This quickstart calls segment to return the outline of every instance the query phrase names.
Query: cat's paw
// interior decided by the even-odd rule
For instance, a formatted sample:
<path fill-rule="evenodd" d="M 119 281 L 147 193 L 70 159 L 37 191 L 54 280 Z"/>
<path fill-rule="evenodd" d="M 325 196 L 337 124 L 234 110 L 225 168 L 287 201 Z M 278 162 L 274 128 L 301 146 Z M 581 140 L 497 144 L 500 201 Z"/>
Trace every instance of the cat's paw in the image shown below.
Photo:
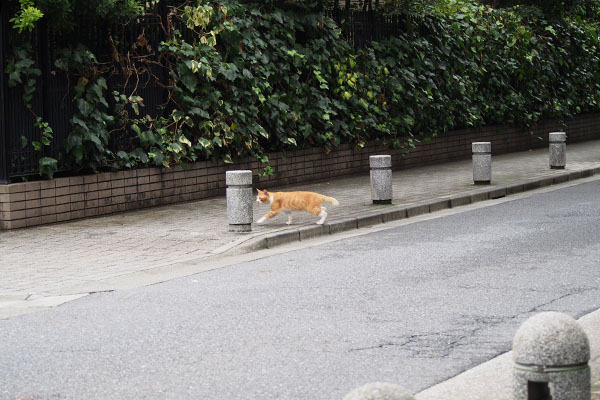
<path fill-rule="evenodd" d="M 315 223 L 318 225 L 321 225 L 325 222 L 323 221 L 319 221 Z"/>
<path fill-rule="evenodd" d="M 261 224 L 267 219 L 263 217 L 261 218 L 255 222 L 258 224 Z"/>

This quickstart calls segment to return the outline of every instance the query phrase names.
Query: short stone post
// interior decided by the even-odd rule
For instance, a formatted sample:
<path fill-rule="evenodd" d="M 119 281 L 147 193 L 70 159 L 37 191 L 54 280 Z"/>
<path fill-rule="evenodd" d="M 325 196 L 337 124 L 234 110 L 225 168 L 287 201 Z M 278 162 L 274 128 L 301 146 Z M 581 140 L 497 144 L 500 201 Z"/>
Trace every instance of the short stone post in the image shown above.
<path fill-rule="evenodd" d="M 227 212 L 229 227 L 229 231 L 238 232 L 247 232 L 251 231 L 251 224 L 253 220 L 253 204 L 252 181 L 252 171 L 248 170 L 239 170 L 235 171 L 226 171 L 226 186 Z"/>
<path fill-rule="evenodd" d="M 532 317 L 522 324 L 515 335 L 513 342 L 513 349 L 514 369 L 513 380 L 514 400 L 590 400 L 591 392 L 590 369 L 588 363 L 590 356 L 590 349 L 587 336 L 577 321 L 565 314 L 556 312 L 543 312 Z"/>
<path fill-rule="evenodd" d="M 372 382 L 355 389 L 346 395 L 342 400 L 414 400 L 414 397 L 405 389 L 402 386 L 395 384 L 380 382 Z"/>
<path fill-rule="evenodd" d="M 392 173 L 391 168 L 392 164 L 391 159 L 391 155 L 378 155 L 369 157 L 370 165 L 370 176 L 372 200 L 373 204 L 392 204 Z"/>
<path fill-rule="evenodd" d="M 473 180 L 476 185 L 491 184 L 491 142 L 473 142 L 472 147 Z"/>
<path fill-rule="evenodd" d="M 549 161 L 551 169 L 564 169 L 566 164 L 566 132 L 550 132 L 549 135 Z"/>

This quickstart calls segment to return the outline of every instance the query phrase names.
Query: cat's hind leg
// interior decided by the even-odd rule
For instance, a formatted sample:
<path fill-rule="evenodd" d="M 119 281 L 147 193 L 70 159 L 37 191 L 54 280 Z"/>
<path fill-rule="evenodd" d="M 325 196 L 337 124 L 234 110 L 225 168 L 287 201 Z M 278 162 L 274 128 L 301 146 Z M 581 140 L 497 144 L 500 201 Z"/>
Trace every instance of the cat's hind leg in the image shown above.
<path fill-rule="evenodd" d="M 288 218 L 288 222 L 285 224 L 290 225 L 292 224 L 292 213 L 289 211 L 285 211 L 286 215 L 287 213 Z"/>
<path fill-rule="evenodd" d="M 315 224 L 317 224 L 322 225 L 324 222 L 328 214 L 327 215 L 326 209 L 325 207 L 321 207 L 321 212 L 317 215 L 322 218 Z"/>

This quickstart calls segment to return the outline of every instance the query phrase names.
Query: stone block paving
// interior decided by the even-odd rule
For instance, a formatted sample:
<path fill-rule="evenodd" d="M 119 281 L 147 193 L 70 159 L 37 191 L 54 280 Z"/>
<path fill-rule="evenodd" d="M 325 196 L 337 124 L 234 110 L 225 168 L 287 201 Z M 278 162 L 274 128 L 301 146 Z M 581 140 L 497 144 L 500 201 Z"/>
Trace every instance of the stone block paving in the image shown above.
<path fill-rule="evenodd" d="M 295 213 L 293 228 L 284 225 L 287 219 L 283 213 L 261 225 L 253 224 L 251 233 L 233 233 L 228 231 L 225 196 L 198 201 L 159 207 L 83 220 L 11 231 L 0 231 L 0 308 L 3 302 L 23 300 L 32 295 L 49 295 L 62 292 L 71 287 L 222 253 L 251 238 L 312 224 L 318 219 L 306 213 Z M 393 204 L 406 205 L 479 189 L 473 183 L 471 159 L 393 172 Z M 328 206 L 329 221 L 375 212 L 387 206 L 375 206 L 371 204 L 369 174 L 278 188 L 282 190 L 312 190 L 334 197 L 341 203 L 339 207 Z M 492 186 L 505 184 L 525 179 L 549 177 L 565 172 L 549 169 L 548 148 L 533 151 L 494 156 L 492 163 Z M 600 166 L 600 140 L 567 146 L 567 171 L 575 171 Z M 254 203 L 254 221 L 268 211 L 268 206 Z"/>

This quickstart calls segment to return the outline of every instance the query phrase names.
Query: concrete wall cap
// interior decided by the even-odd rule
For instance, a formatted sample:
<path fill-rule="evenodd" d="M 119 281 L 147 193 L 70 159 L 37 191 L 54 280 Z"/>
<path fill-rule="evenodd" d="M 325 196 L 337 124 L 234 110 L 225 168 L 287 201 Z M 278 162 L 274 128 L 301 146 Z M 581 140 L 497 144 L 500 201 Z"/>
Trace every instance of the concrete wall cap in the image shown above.
<path fill-rule="evenodd" d="M 252 170 L 235 170 L 233 171 L 226 171 L 226 185 L 231 186 L 252 185 Z"/>
<path fill-rule="evenodd" d="M 549 141 L 552 142 L 565 142 L 566 140 L 566 133 L 564 132 L 553 132 L 549 133 Z"/>
<path fill-rule="evenodd" d="M 491 151 L 491 142 L 473 142 L 472 145 L 472 152 L 475 153 L 490 153 Z"/>
<path fill-rule="evenodd" d="M 355 389 L 346 395 L 342 400 L 414 400 L 414 398 L 406 389 L 399 385 L 395 384 L 380 382 L 372 382 Z"/>
<path fill-rule="evenodd" d="M 568 315 L 557 312 L 543 312 L 532 317 L 523 323 L 516 333 L 513 342 L 513 359 L 518 364 L 542 366 L 568 366 L 586 363 L 590 360 L 590 350 L 588 338 L 578 322 Z"/>
<path fill-rule="evenodd" d="M 376 155 L 374 156 L 370 156 L 369 159 L 370 167 L 373 168 L 391 168 L 392 164 L 391 155 Z"/>

